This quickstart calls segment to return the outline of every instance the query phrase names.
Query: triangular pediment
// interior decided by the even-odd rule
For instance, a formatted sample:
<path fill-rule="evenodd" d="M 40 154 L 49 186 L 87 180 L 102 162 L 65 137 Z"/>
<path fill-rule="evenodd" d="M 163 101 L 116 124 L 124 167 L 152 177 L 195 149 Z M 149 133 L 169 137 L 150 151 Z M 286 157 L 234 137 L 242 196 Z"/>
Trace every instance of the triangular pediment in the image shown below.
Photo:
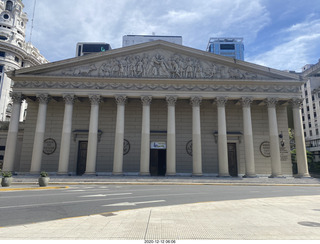
<path fill-rule="evenodd" d="M 183 46 L 162 41 L 152 42 L 116 49 L 102 53 L 93 54 L 61 61 L 32 67 L 15 71 L 11 76 L 63 77 L 67 78 L 71 77 L 110 78 L 114 79 L 118 78 L 161 79 L 185 79 L 234 80 L 298 80 L 299 76 L 289 73 L 250 63 L 214 54 Z"/>

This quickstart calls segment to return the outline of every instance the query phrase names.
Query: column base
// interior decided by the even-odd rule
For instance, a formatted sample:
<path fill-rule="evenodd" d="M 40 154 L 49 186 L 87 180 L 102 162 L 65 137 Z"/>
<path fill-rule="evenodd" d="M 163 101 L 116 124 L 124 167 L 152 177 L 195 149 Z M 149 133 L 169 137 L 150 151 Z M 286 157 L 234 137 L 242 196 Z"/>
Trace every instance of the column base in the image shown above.
<path fill-rule="evenodd" d="M 311 178 L 311 176 L 307 173 L 303 174 L 299 174 L 293 177 L 298 178 Z"/>
<path fill-rule="evenodd" d="M 176 173 L 167 173 L 164 175 L 169 177 L 172 176 L 176 176 Z"/>
<path fill-rule="evenodd" d="M 271 175 L 267 178 L 287 178 L 285 176 L 279 175 Z"/>
<path fill-rule="evenodd" d="M 192 177 L 199 177 L 203 176 L 202 173 L 192 173 Z"/>
<path fill-rule="evenodd" d="M 123 176 L 124 175 L 123 172 L 112 172 L 112 175 L 115 176 Z"/>
<path fill-rule="evenodd" d="M 139 175 L 142 176 L 150 176 L 150 173 L 148 172 L 140 172 Z"/>
<path fill-rule="evenodd" d="M 241 178 L 258 178 L 258 176 L 256 175 L 245 175 Z"/>

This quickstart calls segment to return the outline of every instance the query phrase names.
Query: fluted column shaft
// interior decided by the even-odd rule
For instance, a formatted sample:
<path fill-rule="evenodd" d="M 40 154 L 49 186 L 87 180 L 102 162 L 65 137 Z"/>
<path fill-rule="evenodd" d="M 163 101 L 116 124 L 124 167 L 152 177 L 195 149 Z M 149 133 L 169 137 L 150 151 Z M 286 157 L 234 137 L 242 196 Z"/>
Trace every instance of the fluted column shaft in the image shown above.
<path fill-rule="evenodd" d="M 40 172 L 41 170 L 41 166 L 43 150 L 44 138 L 46 121 L 47 105 L 50 99 L 50 97 L 46 94 L 38 94 L 37 97 L 39 104 L 37 120 L 35 132 L 34 142 L 32 156 L 31 164 L 30 173 L 35 174 Z"/>
<path fill-rule="evenodd" d="M 176 135 L 175 114 L 175 104 L 177 100 L 177 96 L 167 96 L 166 99 L 168 106 L 167 130 L 167 160 L 166 175 L 168 176 L 172 175 L 171 176 L 176 174 Z"/>
<path fill-rule="evenodd" d="M 124 132 L 125 112 L 125 105 L 127 97 L 124 95 L 117 95 L 115 97 L 117 105 L 117 112 L 116 125 L 114 149 L 113 175 L 119 175 L 123 174 L 123 150 Z"/>
<path fill-rule="evenodd" d="M 265 101 L 267 102 L 268 110 L 269 130 L 270 143 L 270 147 L 271 163 L 272 173 L 270 177 L 279 177 L 282 175 L 281 170 L 280 150 L 279 143 L 278 123 L 277 122 L 276 107 L 277 99 L 275 98 L 269 98 Z"/>
<path fill-rule="evenodd" d="M 9 127 L 7 136 L 6 147 L 4 158 L 3 171 L 12 171 L 14 170 L 14 166 L 15 156 L 17 154 L 16 149 L 17 141 L 19 126 L 19 120 L 21 107 L 22 97 L 21 93 L 13 93 L 13 91 L 10 95 L 13 101 L 12 112 Z"/>
<path fill-rule="evenodd" d="M 252 127 L 251 108 L 252 98 L 247 97 L 243 97 L 245 98 L 242 98 L 243 121 L 244 144 L 245 148 L 245 177 L 256 177 L 255 168 L 254 154 L 253 135 Z"/>
<path fill-rule="evenodd" d="M 190 101 L 192 106 L 192 142 L 193 162 L 193 175 L 196 176 L 201 176 L 202 174 L 202 159 L 201 138 L 201 129 L 200 110 L 200 106 L 202 99 L 201 97 L 191 97 Z"/>
<path fill-rule="evenodd" d="M 302 100 L 300 99 L 294 99 L 292 100 L 294 127 L 294 131 L 296 150 L 296 156 L 298 171 L 298 177 L 310 177 L 308 169 L 306 150 L 304 134 L 302 121 L 301 110 Z"/>
<path fill-rule="evenodd" d="M 227 139 L 226 120 L 225 105 L 227 101 L 227 98 L 223 97 L 219 97 L 215 100 L 217 101 L 218 119 L 218 150 L 219 170 L 219 176 L 223 177 L 228 176 L 229 176 L 228 158 Z"/>
<path fill-rule="evenodd" d="M 62 132 L 61 141 L 58 171 L 59 174 L 66 174 L 68 173 L 69 161 L 70 151 L 70 147 L 72 128 L 72 117 L 73 111 L 74 95 L 72 94 L 64 94 L 63 97 L 65 102 L 65 106 L 63 124 Z"/>
<path fill-rule="evenodd" d="M 141 98 L 143 110 L 142 108 L 142 122 L 141 143 L 141 147 L 140 166 L 140 175 L 150 175 L 150 168 L 149 170 L 150 162 L 150 105 L 152 100 L 152 96 L 142 96 Z"/>
<path fill-rule="evenodd" d="M 91 101 L 90 118 L 89 126 L 88 143 L 87 152 L 86 167 L 85 174 L 95 174 L 96 172 L 96 160 L 97 154 L 98 132 L 99 110 L 99 103 L 101 102 L 101 98 L 100 95 L 93 94 L 95 95 L 89 95 L 90 103 Z"/>

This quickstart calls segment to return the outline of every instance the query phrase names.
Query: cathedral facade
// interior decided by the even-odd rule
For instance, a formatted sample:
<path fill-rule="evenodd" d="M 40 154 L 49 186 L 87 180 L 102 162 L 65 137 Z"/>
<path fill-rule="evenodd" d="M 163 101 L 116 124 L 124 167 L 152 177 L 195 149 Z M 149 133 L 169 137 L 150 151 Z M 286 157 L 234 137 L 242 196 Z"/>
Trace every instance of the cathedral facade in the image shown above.
<path fill-rule="evenodd" d="M 7 73 L 14 82 L 12 95 L 13 102 L 13 112 L 8 135 L 4 164 L 4 170 L 28 173 L 38 173 L 43 170 L 60 174 L 80 175 L 85 174 L 110 175 L 141 175 L 162 176 L 179 175 L 244 176 L 249 177 L 264 176 L 279 177 L 293 174 L 289 141 L 287 111 L 292 109 L 294 122 L 298 169 L 298 176 L 308 176 L 300 107 L 301 103 L 301 93 L 300 88 L 303 82 L 298 75 L 285 72 L 163 41 L 156 41 L 103 52 L 18 70 Z M 28 100 L 28 112 L 25 124 L 21 153 L 17 154 L 15 150 L 21 101 Z"/>

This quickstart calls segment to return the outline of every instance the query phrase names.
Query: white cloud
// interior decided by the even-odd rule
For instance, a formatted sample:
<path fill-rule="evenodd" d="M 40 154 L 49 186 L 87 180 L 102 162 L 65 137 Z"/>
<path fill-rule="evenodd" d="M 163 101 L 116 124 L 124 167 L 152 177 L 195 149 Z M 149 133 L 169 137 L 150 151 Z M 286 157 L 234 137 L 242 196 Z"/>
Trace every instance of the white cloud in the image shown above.
<path fill-rule="evenodd" d="M 283 25 L 280 31 L 274 19 L 275 14 L 282 13 L 280 8 L 287 10 L 287 14 L 281 14 L 278 20 L 284 21 L 288 18 L 300 14 L 301 10 L 290 5 L 290 12 L 286 6 L 277 5 L 278 9 L 270 8 L 272 1 L 268 0 L 166 0 L 159 1 L 153 0 L 94 0 L 90 1 L 84 0 L 42 0 L 37 2 L 32 41 L 45 57 L 52 61 L 73 57 L 75 53 L 76 43 L 81 41 L 102 42 L 109 42 L 114 49 L 122 46 L 122 36 L 129 34 L 150 34 L 154 32 L 158 35 L 181 35 L 183 39 L 183 45 L 205 50 L 210 37 L 244 37 L 245 53 L 248 61 L 280 69 L 298 69 L 311 59 L 315 59 L 318 48 L 315 43 L 319 41 L 320 21 L 315 13 L 310 12 L 304 21 Z M 32 10 L 32 0 L 24 2 L 29 16 L 28 28 L 30 33 Z M 267 44 L 273 46 L 266 50 Z M 310 10 L 315 7 L 306 5 Z M 267 28 L 269 34 L 263 34 Z"/>
<path fill-rule="evenodd" d="M 320 19 L 316 19 L 310 20 L 308 17 L 307 20 L 303 22 L 292 25 L 278 33 L 279 37 L 277 40 L 278 44 L 273 47 L 272 49 L 254 57 L 249 57 L 248 61 L 251 62 L 283 70 L 290 70 L 301 71 L 301 67 L 310 62 L 310 58 L 316 61 L 318 57 L 319 53 L 320 33 L 319 31 L 320 27 Z"/>

